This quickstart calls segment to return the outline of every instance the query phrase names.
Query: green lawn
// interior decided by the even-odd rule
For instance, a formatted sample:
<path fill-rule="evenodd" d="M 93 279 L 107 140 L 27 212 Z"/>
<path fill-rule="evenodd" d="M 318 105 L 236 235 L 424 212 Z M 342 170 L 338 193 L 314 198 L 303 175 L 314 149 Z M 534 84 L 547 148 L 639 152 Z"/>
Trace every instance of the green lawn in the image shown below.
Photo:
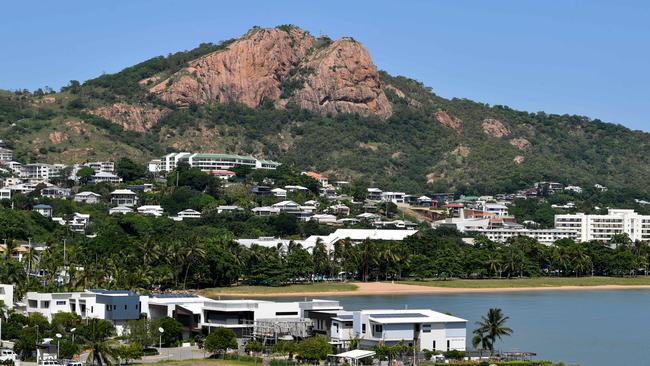
<path fill-rule="evenodd" d="M 510 288 L 533 287 L 549 287 L 572 286 L 592 286 L 615 285 L 633 286 L 646 285 L 650 285 L 650 276 L 626 277 L 595 277 L 548 277 L 526 278 L 502 279 L 484 279 L 468 280 L 464 279 L 409 281 L 401 282 L 407 284 L 435 287 L 454 288 Z"/>
<path fill-rule="evenodd" d="M 214 297 L 220 295 L 245 295 L 249 294 L 262 295 L 285 294 L 290 293 L 321 292 L 345 292 L 357 290 L 356 284 L 336 282 L 321 282 L 323 283 L 305 284 L 299 284 L 275 287 L 263 286 L 240 286 L 206 289 L 201 291 L 201 295 L 208 297 Z"/>

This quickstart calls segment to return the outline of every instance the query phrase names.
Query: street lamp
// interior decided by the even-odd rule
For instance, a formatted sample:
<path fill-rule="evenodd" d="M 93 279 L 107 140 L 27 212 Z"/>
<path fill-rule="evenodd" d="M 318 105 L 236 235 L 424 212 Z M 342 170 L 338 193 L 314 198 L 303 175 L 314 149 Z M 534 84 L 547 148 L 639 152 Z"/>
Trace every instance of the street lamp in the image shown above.
<path fill-rule="evenodd" d="M 74 345 L 75 341 L 75 336 L 76 328 L 72 328 L 73 329 L 70 329 L 71 334 L 72 332 L 72 342 Z"/>
<path fill-rule="evenodd" d="M 57 360 L 60 359 L 60 339 L 62 338 L 62 334 L 60 333 L 56 333 L 57 343 Z"/>
<path fill-rule="evenodd" d="M 162 347 L 162 335 L 164 332 L 164 328 L 160 327 L 159 326 L 158 330 L 160 334 L 159 337 L 159 349 L 163 348 Z"/>

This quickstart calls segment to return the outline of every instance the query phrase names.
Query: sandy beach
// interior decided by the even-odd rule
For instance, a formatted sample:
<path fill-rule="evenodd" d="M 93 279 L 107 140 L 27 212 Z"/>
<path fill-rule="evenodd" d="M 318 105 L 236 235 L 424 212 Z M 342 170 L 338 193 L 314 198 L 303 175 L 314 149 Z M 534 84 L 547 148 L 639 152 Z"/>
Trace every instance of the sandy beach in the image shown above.
<path fill-rule="evenodd" d="M 631 290 L 650 289 L 650 285 L 608 285 L 586 286 L 559 286 L 537 287 L 517 287 L 495 288 L 458 288 L 425 286 L 399 283 L 379 282 L 360 282 L 355 284 L 358 289 L 350 291 L 292 292 L 258 293 L 232 293 L 224 292 L 217 294 L 220 296 L 241 298 L 246 297 L 326 297 L 353 296 L 392 295 L 427 294 L 479 293 L 521 292 L 532 291 L 583 291 L 606 290 Z"/>

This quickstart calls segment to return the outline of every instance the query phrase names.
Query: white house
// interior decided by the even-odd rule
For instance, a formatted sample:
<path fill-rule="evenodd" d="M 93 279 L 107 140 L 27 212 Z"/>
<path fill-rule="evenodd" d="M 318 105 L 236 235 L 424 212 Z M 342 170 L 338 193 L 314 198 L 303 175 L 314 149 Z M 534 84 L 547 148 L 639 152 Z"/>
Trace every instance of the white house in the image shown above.
<path fill-rule="evenodd" d="M 314 221 L 320 224 L 329 224 L 336 223 L 338 218 L 334 215 L 328 214 L 317 214 L 310 217 L 310 221 Z"/>
<path fill-rule="evenodd" d="M 125 214 L 132 213 L 134 212 L 132 208 L 127 206 L 117 206 L 109 209 L 109 215 L 120 214 Z"/>
<path fill-rule="evenodd" d="M 382 199 L 382 195 L 383 191 L 381 189 L 377 188 L 368 188 L 367 191 L 367 199 L 373 201 L 381 201 Z"/>
<path fill-rule="evenodd" d="M 71 190 L 68 188 L 63 188 L 55 186 L 50 186 L 52 187 L 46 187 L 41 190 L 41 196 L 46 198 L 57 199 L 68 199 L 71 195 Z"/>
<path fill-rule="evenodd" d="M 404 203 L 405 195 L 407 195 L 403 192 L 384 192 L 382 193 L 381 194 L 381 200 L 385 202 L 402 203 Z"/>
<path fill-rule="evenodd" d="M 6 188 L 2 188 L 1 190 L 0 188 L 0 200 L 5 199 L 9 200 L 10 198 L 11 200 L 11 189 Z"/>
<path fill-rule="evenodd" d="M 403 340 L 407 345 L 417 347 L 422 350 L 439 351 L 448 351 L 453 350 L 466 351 L 466 320 L 449 315 L 426 309 L 400 310 L 387 309 L 389 310 L 364 310 L 352 312 L 353 335 L 358 338 L 361 348 L 369 348 L 380 344 L 393 345 Z M 350 332 L 342 334 L 339 330 L 336 334 L 344 336 Z M 347 317 L 343 321 L 349 321 Z"/>
<path fill-rule="evenodd" d="M 77 213 L 75 212 L 72 218 L 67 224 L 71 231 L 80 232 L 84 232 L 86 227 L 89 225 L 90 221 L 90 216 L 89 214 L 85 214 Z"/>
<path fill-rule="evenodd" d="M 11 284 L 0 284 L 0 302 L 2 302 L 8 309 L 12 309 L 14 305 L 13 294 L 14 290 L 13 289 L 14 286 Z"/>
<path fill-rule="evenodd" d="M 98 161 L 96 162 L 86 162 L 83 166 L 89 167 L 94 170 L 95 173 L 105 172 L 109 173 L 113 173 L 115 170 L 115 166 L 114 162 L 110 161 Z"/>
<path fill-rule="evenodd" d="M 163 215 L 164 209 L 159 205 L 144 205 L 137 208 L 137 211 L 139 214 L 152 216 L 159 217 Z"/>
<path fill-rule="evenodd" d="M 91 184 L 106 183 L 112 183 L 110 184 L 118 183 L 122 182 L 122 178 L 110 172 L 101 171 L 91 176 L 90 182 Z"/>
<path fill-rule="evenodd" d="M 73 199 L 75 202 L 91 204 L 95 204 L 100 202 L 101 197 L 102 196 L 98 194 L 90 191 L 84 191 L 86 192 L 82 192 L 75 194 Z"/>
<path fill-rule="evenodd" d="M 235 205 L 221 205 L 217 207 L 217 213 L 219 214 L 228 212 L 232 212 L 243 211 L 243 208 L 240 207 Z"/>
<path fill-rule="evenodd" d="M 196 219 L 201 218 L 201 212 L 191 209 L 187 209 L 177 213 L 176 217 L 180 218 L 181 220 L 186 219 Z"/>
<path fill-rule="evenodd" d="M 236 173 L 230 170 L 229 170 L 217 169 L 219 170 L 215 170 L 209 171 L 210 174 L 223 180 L 228 180 L 236 176 Z"/>
<path fill-rule="evenodd" d="M 309 191 L 310 190 L 306 187 L 297 185 L 287 185 L 283 188 L 289 192 L 296 192 L 305 193 Z"/>
<path fill-rule="evenodd" d="M 118 189 L 111 192 L 111 203 L 115 205 L 132 206 L 137 203 L 137 195 L 133 191 L 126 189 Z"/>
<path fill-rule="evenodd" d="M 274 196 L 280 198 L 286 198 L 287 196 L 287 190 L 280 188 L 275 188 L 271 190 L 271 191 Z"/>
<path fill-rule="evenodd" d="M 508 207 L 505 205 L 497 203 L 481 202 L 482 207 L 484 212 L 496 214 L 494 215 L 498 216 L 508 216 Z"/>
<path fill-rule="evenodd" d="M 46 217 L 51 217 L 52 215 L 53 210 L 52 206 L 45 204 L 36 204 L 38 205 L 33 206 L 33 211 L 37 212 L 42 215 Z"/>

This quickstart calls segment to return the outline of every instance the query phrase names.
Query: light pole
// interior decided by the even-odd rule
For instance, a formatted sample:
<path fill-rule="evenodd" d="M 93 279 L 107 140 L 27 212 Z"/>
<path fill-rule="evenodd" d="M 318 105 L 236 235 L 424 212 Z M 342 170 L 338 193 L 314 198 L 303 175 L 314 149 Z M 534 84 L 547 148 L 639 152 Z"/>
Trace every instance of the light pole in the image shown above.
<path fill-rule="evenodd" d="M 60 333 L 56 333 L 57 343 L 57 360 L 61 359 L 60 358 L 60 339 L 62 338 L 62 334 Z"/>
<path fill-rule="evenodd" d="M 159 347 L 161 353 L 162 345 L 162 335 L 164 332 L 164 328 L 160 327 L 159 326 L 158 330 L 160 334 L 159 335 Z"/>
<path fill-rule="evenodd" d="M 76 328 L 72 328 L 73 329 L 70 329 L 71 334 L 72 332 L 72 342 L 74 345 L 75 341 L 75 334 Z"/>

